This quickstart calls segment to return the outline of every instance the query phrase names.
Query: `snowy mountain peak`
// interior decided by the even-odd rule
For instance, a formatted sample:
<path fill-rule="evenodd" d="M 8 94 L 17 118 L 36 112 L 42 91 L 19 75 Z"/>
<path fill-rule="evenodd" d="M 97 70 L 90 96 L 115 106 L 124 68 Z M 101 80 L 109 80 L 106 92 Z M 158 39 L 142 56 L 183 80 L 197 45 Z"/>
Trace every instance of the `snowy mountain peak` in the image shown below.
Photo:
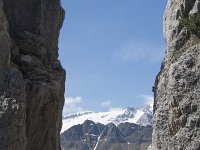
<path fill-rule="evenodd" d="M 63 119 L 67 119 L 79 117 L 85 115 L 87 115 L 93 113 L 92 111 L 86 111 L 84 112 L 74 113 L 63 116 Z"/>
<path fill-rule="evenodd" d="M 152 125 L 152 108 L 151 106 L 148 106 L 141 108 L 127 107 L 126 109 L 118 110 L 114 110 L 106 112 L 93 112 L 91 111 L 83 112 L 75 114 L 71 114 L 64 116 L 63 121 L 63 126 L 61 132 L 61 133 L 73 126 L 76 125 L 81 124 L 85 121 L 87 120 L 91 120 L 97 123 L 97 122 L 105 125 L 109 123 L 113 123 L 116 125 L 127 122 L 134 123 L 145 126 L 148 125 Z"/>

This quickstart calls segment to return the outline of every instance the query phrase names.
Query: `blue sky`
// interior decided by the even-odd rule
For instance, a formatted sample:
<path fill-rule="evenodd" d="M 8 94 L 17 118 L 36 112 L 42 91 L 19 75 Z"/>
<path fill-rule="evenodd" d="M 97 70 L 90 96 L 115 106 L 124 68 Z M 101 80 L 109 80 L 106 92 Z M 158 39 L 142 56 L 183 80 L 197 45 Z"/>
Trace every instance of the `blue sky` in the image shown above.
<path fill-rule="evenodd" d="M 89 110 L 98 111 L 105 111 L 114 108 L 121 108 L 131 106 L 140 107 L 152 100 L 152 87 L 154 83 L 155 77 L 159 70 L 166 48 L 165 41 L 163 37 L 162 20 L 166 2 L 166 0 L 86 0 L 62 0 L 62 4 L 66 12 L 66 15 L 64 24 L 60 34 L 59 51 L 60 55 L 59 57 L 67 73 L 66 89 L 66 93 L 65 93 L 67 109 L 65 111 L 68 113 L 75 111 Z"/>

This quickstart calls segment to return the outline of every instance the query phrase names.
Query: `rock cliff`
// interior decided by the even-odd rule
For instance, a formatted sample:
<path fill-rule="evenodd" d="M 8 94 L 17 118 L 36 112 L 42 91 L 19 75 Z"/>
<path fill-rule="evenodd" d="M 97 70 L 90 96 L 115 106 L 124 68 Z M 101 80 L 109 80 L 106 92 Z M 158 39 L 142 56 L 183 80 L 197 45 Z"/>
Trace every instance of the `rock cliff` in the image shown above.
<path fill-rule="evenodd" d="M 64 92 L 65 72 L 58 59 L 58 39 L 59 33 L 64 17 L 64 12 L 60 4 L 60 0 L 19 0 L 15 1 L 11 0 L 0 0 L 0 150 L 60 150 L 60 140 L 59 140 L 62 121 L 62 109 L 64 101 Z"/>
<path fill-rule="evenodd" d="M 149 145 L 151 142 L 152 127 L 150 126 L 140 126 L 136 124 L 125 122 L 127 123 L 122 123 L 117 126 L 112 123 L 105 125 L 88 120 L 87 120 L 82 124 L 76 125 L 67 130 L 61 134 L 61 140 L 62 150 L 146 150 Z"/>
<path fill-rule="evenodd" d="M 164 17 L 164 33 L 168 46 L 165 58 L 161 66 L 161 70 L 156 79 L 154 90 L 155 97 L 154 106 L 154 117 L 153 130 L 152 149 L 157 150 L 200 150 L 200 0 L 168 0 L 168 2 Z"/>

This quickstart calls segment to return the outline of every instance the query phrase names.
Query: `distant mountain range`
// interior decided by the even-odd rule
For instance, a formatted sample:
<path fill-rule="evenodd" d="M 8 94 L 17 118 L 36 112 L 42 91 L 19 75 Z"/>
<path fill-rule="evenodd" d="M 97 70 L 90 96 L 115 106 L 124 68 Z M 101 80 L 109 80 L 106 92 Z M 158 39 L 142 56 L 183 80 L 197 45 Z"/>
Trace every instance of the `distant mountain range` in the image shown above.
<path fill-rule="evenodd" d="M 109 111 L 107 112 L 96 112 L 90 111 L 78 113 L 70 114 L 66 116 L 63 117 L 63 126 L 61 132 L 61 133 L 67 130 L 72 126 L 84 123 L 84 121 L 89 120 L 91 120 L 96 123 L 100 123 L 104 125 L 111 123 L 118 125 L 125 122 L 134 123 L 143 126 L 152 125 L 152 122 L 153 110 L 152 106 L 149 105 L 142 108 L 138 108 L 128 107 L 126 109 Z"/>
<path fill-rule="evenodd" d="M 150 144 L 151 143 L 152 127 L 148 125 L 146 126 L 140 126 L 136 124 L 125 122 L 127 123 L 122 123 L 116 126 L 115 124 L 111 123 L 110 123 L 106 125 L 100 123 L 96 123 L 92 121 L 88 120 L 87 120 L 82 124 L 76 125 L 70 128 L 61 134 L 61 144 L 62 150 L 146 150 L 147 148 Z"/>

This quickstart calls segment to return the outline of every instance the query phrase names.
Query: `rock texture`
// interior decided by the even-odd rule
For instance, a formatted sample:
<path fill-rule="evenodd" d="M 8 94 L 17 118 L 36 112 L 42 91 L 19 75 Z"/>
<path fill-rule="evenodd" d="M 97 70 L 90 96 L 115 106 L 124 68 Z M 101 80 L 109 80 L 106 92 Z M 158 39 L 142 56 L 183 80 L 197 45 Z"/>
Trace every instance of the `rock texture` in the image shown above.
<path fill-rule="evenodd" d="M 0 0 L 0 150 L 60 150 L 60 142 L 59 137 L 62 121 L 62 109 L 64 101 L 64 92 L 65 72 L 58 59 L 58 39 L 59 33 L 64 17 L 64 12 L 60 4 L 60 0 L 19 0 L 15 1 L 11 0 Z"/>
<path fill-rule="evenodd" d="M 152 127 L 150 126 L 145 126 L 147 127 L 136 125 L 138 124 L 130 123 L 124 123 L 120 124 L 117 126 L 112 123 L 105 125 L 88 120 L 87 120 L 82 124 L 76 125 L 67 130 L 63 133 L 61 135 L 61 140 L 62 150 L 146 150 L 149 145 L 151 142 Z"/>
<path fill-rule="evenodd" d="M 200 150 L 200 49 L 199 28 L 200 24 L 197 22 L 192 22 L 191 18 L 199 15 L 200 11 L 200 0 L 168 0 L 168 2 L 164 18 L 164 34 L 167 42 L 168 48 L 166 56 L 161 67 L 161 70 L 156 79 L 154 91 L 155 97 L 154 108 L 155 114 L 154 112 L 153 134 L 152 145 L 151 149 L 158 150 Z M 180 21 L 185 18 L 189 20 L 186 25 Z M 191 32 L 190 28 L 197 26 L 195 31 Z"/>

